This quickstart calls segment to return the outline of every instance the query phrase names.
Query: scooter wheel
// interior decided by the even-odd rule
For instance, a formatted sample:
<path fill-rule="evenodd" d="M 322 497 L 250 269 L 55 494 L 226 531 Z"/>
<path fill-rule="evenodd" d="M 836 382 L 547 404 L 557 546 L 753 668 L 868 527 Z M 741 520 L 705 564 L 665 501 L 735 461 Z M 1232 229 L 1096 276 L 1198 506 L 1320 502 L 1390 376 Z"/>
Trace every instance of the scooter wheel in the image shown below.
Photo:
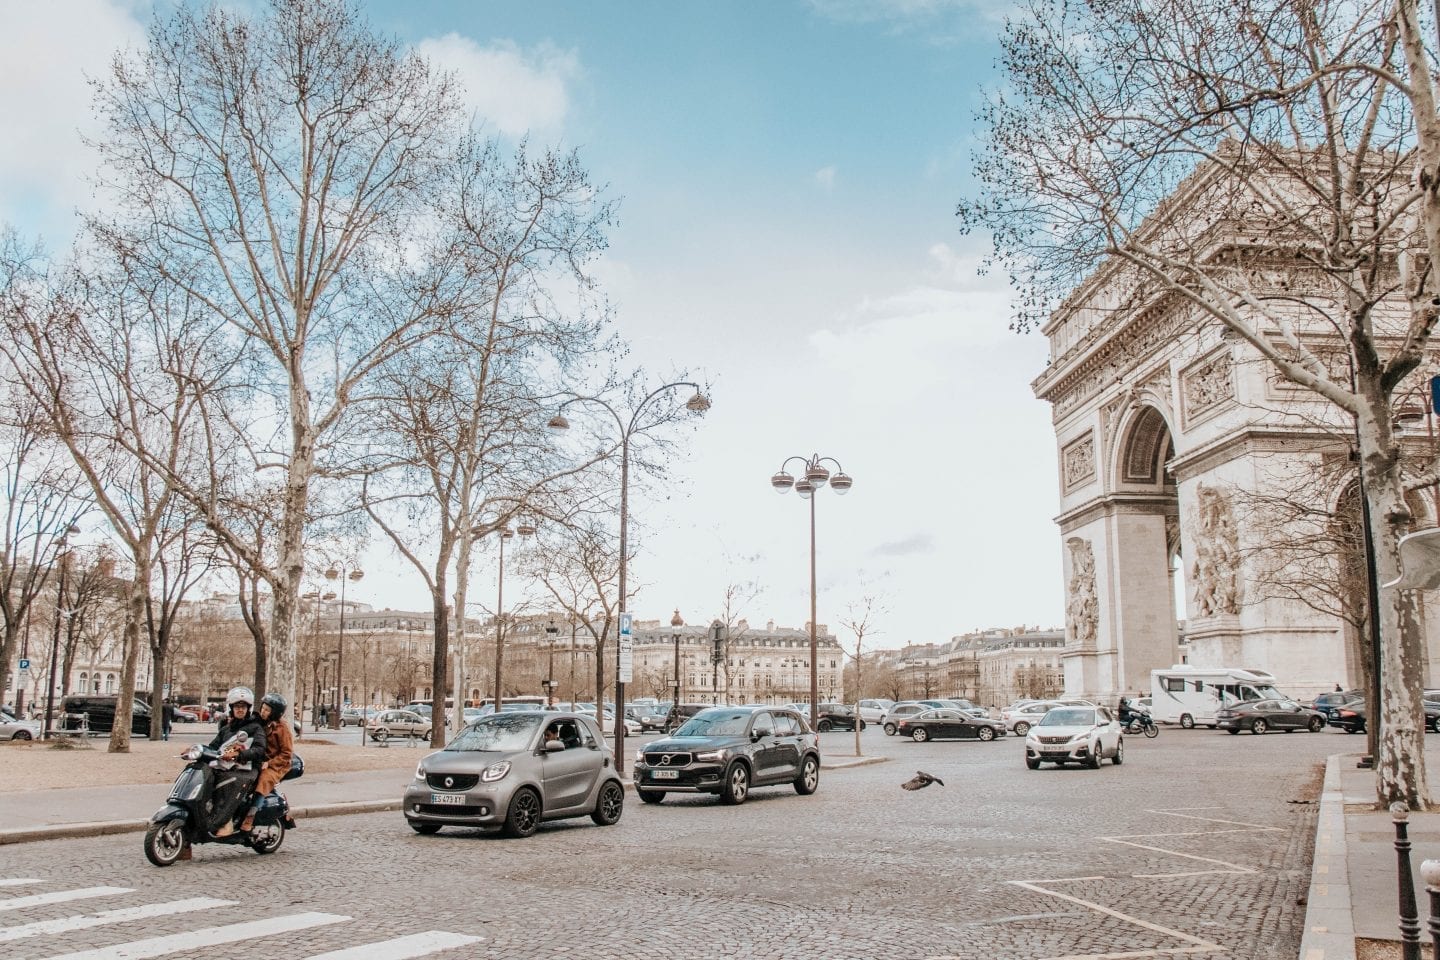
<path fill-rule="evenodd" d="M 257 854 L 264 855 L 272 853 L 279 849 L 284 840 L 285 832 L 285 824 L 278 821 L 272 824 L 256 825 L 251 831 L 250 845 Z"/>
<path fill-rule="evenodd" d="M 144 851 L 148 860 L 157 867 L 167 867 L 178 860 L 185 847 L 184 824 L 179 820 L 169 820 L 164 822 L 151 824 L 144 837 Z"/>

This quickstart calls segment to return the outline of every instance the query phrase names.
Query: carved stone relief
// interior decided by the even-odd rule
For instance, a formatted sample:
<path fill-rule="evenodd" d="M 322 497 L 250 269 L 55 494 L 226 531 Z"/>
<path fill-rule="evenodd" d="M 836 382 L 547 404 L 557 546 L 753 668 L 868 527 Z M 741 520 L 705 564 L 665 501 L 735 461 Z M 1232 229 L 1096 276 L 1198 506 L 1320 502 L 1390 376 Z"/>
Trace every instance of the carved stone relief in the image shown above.
<path fill-rule="evenodd" d="M 1072 648 L 1095 649 L 1098 629 L 1098 606 L 1095 561 L 1091 541 L 1078 537 L 1070 537 L 1066 542 L 1070 556 L 1071 575 L 1067 587 L 1067 612 L 1066 616 L 1067 646 Z"/>
<path fill-rule="evenodd" d="M 1199 618 L 1238 613 L 1240 604 L 1238 535 L 1229 496 L 1217 487 L 1201 484 L 1196 486 L 1196 502 L 1192 535 L 1195 556 L 1190 568 L 1190 577 L 1194 592 L 1194 616 Z"/>
<path fill-rule="evenodd" d="M 1093 431 L 1066 446 L 1062 452 L 1062 467 L 1064 487 L 1067 492 L 1072 489 L 1094 479 L 1096 474 L 1095 459 L 1095 440 Z"/>
<path fill-rule="evenodd" d="M 1120 379 L 1133 365 L 1152 359 L 1184 329 L 1192 328 L 1196 323 L 1185 312 L 1168 309 L 1168 305 L 1160 304 L 1146 312 L 1144 316 L 1134 318 L 1107 348 L 1103 354 L 1097 354 L 1095 361 L 1067 377 L 1063 383 L 1058 384 L 1053 396 L 1056 420 L 1061 418 L 1104 388 Z"/>
<path fill-rule="evenodd" d="M 1187 424 L 1203 419 L 1225 401 L 1234 397 L 1233 359 L 1229 351 L 1225 350 L 1211 359 L 1193 368 L 1184 375 L 1182 392 L 1184 400 Z"/>

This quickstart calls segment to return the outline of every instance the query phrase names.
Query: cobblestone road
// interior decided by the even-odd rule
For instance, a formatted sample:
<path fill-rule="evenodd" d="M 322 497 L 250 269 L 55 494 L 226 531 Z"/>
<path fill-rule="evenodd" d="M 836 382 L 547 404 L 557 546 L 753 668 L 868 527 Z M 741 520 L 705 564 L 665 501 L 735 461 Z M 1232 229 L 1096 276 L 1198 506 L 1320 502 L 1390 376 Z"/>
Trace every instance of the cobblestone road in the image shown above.
<path fill-rule="evenodd" d="M 1156 741 L 1130 737 L 1123 767 L 1025 770 L 1020 740 L 916 744 L 867 730 L 866 752 L 891 756 L 890 763 L 826 772 L 817 795 L 801 798 L 788 788 L 759 789 L 738 809 L 689 796 L 646 807 L 629 794 L 623 820 L 609 829 L 582 820 L 550 825 L 523 842 L 465 830 L 418 837 L 395 812 L 304 822 L 277 855 L 263 859 L 239 848 L 197 847 L 195 861 L 159 871 L 144 861 L 139 835 L 7 847 L 0 858 L 0 899 L 107 886 L 121 890 L 60 902 L 0 900 L 0 958 L 251 955 L 283 960 L 400 960 L 410 956 L 667 960 L 671 958 L 961 958 L 967 960 L 1172 956 L 1290 958 L 1297 955 L 1315 806 L 1319 777 L 1325 755 L 1357 747 L 1358 739 L 1335 733 L 1230 737 L 1210 731 L 1166 729 Z M 71 919 L 196 897 L 239 902 L 86 927 Z M 198 930 L 258 920 L 274 921 L 231 946 L 197 947 L 183 935 Z M 947 784 L 912 793 L 898 788 L 917 768 L 941 777 Z M 81 952 L 171 935 L 179 939 L 126 952 Z M 60 930 L 22 938 L 15 931 L 44 920 Z M 829 734 L 826 742 L 845 751 L 851 734 Z M 383 949 L 373 944 L 404 937 L 399 946 Z"/>

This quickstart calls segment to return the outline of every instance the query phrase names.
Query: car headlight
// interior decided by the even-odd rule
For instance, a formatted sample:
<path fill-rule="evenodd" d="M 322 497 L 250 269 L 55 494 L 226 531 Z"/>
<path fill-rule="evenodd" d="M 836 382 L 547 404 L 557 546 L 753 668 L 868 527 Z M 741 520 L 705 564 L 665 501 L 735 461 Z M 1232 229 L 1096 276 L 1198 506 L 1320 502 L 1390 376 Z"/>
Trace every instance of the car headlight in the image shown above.
<path fill-rule="evenodd" d="M 417 764 L 415 772 L 415 779 L 420 780 L 424 780 L 426 775 L 423 766 L 423 761 Z"/>
<path fill-rule="evenodd" d="M 483 782 L 494 782 L 503 779 L 509 772 L 511 768 L 511 761 L 501 761 L 491 765 L 485 769 L 480 778 Z"/>
<path fill-rule="evenodd" d="M 636 763 L 644 763 L 644 747 L 636 749 L 635 760 Z"/>
<path fill-rule="evenodd" d="M 723 749 L 694 753 L 694 759 L 701 762 L 716 762 L 724 759 L 726 751 Z"/>

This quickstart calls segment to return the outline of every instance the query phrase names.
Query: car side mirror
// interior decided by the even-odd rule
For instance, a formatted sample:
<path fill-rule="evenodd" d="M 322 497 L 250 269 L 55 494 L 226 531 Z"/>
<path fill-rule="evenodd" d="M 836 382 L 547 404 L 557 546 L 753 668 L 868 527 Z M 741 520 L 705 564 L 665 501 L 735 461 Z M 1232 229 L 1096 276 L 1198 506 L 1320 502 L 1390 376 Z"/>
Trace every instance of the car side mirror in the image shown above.
<path fill-rule="evenodd" d="M 773 731 L 768 728 L 758 728 L 753 731 L 751 736 L 752 742 L 757 741 L 763 738 L 768 737 L 773 735 Z"/>
<path fill-rule="evenodd" d="M 542 745 L 542 750 L 547 753 L 560 752 L 564 751 L 566 748 L 563 742 L 556 740 L 547 742 Z"/>

